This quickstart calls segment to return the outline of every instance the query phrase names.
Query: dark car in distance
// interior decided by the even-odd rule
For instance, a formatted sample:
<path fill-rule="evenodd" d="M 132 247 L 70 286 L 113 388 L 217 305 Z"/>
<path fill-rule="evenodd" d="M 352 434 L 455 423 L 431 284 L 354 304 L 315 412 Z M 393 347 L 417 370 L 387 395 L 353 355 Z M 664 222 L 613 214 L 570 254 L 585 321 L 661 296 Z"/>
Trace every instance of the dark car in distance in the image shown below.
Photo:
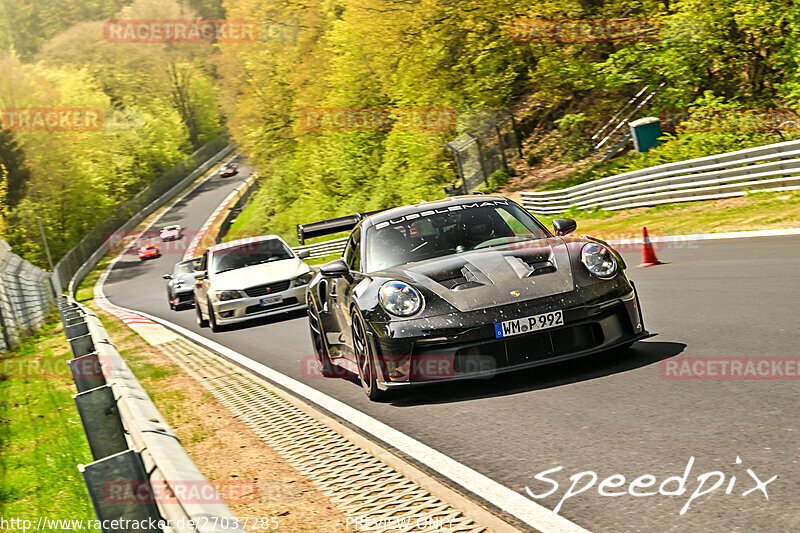
<path fill-rule="evenodd" d="M 238 167 L 236 163 L 229 163 L 222 166 L 219 170 L 219 176 L 225 177 L 232 176 L 238 174 Z"/>
<path fill-rule="evenodd" d="M 164 274 L 162 277 L 167 280 L 167 297 L 170 309 L 177 310 L 183 307 L 188 308 L 194 306 L 194 287 L 195 281 L 194 274 L 196 266 L 200 263 L 201 257 L 191 259 L 182 261 L 176 264 L 171 274 Z"/>
<path fill-rule="evenodd" d="M 307 289 L 308 316 L 313 344 L 324 376 L 338 376 L 342 369 L 357 375 L 369 399 L 377 400 L 389 390 L 462 379 L 482 377 L 629 346 L 637 340 L 647 337 L 635 288 L 626 276 L 623 258 L 607 244 L 594 238 L 569 236 L 577 226 L 572 219 L 555 219 L 553 233 L 517 204 L 503 197 L 472 195 L 400 207 L 367 216 L 356 215 L 297 227 L 300 239 L 352 229 L 342 258 L 323 265 Z"/>

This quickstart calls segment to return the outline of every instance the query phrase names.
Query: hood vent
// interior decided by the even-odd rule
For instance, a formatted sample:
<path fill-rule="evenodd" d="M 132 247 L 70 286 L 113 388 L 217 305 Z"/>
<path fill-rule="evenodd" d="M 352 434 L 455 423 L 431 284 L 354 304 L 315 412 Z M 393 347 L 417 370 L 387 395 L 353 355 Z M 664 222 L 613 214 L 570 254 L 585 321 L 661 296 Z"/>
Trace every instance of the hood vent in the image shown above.
<path fill-rule="evenodd" d="M 514 256 L 505 256 L 506 260 L 514 270 L 517 275 L 522 279 L 533 276 L 556 272 L 557 268 L 550 260 L 528 261 L 522 258 Z"/>
<path fill-rule="evenodd" d="M 446 288 L 452 290 L 463 290 L 471 288 L 483 286 L 491 282 L 484 274 L 468 263 L 464 263 L 460 268 L 454 268 L 441 271 L 431 278 Z"/>

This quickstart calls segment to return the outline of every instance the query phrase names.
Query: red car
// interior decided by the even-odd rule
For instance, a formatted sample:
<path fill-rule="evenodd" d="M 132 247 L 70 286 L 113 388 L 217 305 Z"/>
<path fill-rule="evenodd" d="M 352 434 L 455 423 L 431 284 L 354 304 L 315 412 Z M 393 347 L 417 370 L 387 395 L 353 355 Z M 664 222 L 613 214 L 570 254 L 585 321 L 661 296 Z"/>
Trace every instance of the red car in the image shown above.
<path fill-rule="evenodd" d="M 160 252 L 158 246 L 154 244 L 146 245 L 139 248 L 138 253 L 140 260 L 143 260 L 160 257 Z"/>

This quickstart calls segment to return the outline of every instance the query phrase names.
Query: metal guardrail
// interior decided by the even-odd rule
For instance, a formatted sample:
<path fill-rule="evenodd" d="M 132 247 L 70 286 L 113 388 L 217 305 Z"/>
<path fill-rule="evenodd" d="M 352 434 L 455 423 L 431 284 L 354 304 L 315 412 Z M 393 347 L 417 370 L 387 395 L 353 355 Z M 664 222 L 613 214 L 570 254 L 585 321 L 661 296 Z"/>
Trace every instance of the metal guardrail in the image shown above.
<path fill-rule="evenodd" d="M 678 202 L 743 196 L 749 191 L 782 191 L 800 189 L 800 141 L 791 141 L 657 166 L 604 178 L 555 191 L 522 192 L 522 205 L 532 213 L 547 215 L 563 213 L 571 208 L 616 210 Z"/>
<path fill-rule="evenodd" d="M 349 237 L 343 237 L 319 243 L 293 247 L 292 249 L 296 252 L 304 251 L 305 250 L 310 252 L 310 258 L 317 258 L 335 254 L 343 254 L 348 238 Z"/>
<path fill-rule="evenodd" d="M 21 334 L 32 333 L 41 326 L 47 314 L 54 304 L 51 274 L 31 264 L 13 253 L 9 244 L 0 238 L 0 353 L 12 348 L 19 342 Z"/>
<path fill-rule="evenodd" d="M 71 300 L 61 299 L 58 305 L 67 338 L 74 356 L 69 365 L 78 392 L 74 398 L 87 438 L 94 461 L 87 465 L 79 465 L 98 519 L 101 523 L 122 525 L 102 529 L 109 532 L 162 532 L 160 527 L 141 527 L 142 523 L 167 523 L 171 526 L 162 531 L 211 533 L 226 531 L 245 531 L 216 491 L 184 451 L 178 439 L 111 342 L 99 318 L 87 308 Z"/>
<path fill-rule="evenodd" d="M 218 245 L 227 234 L 232 224 L 241 213 L 249 199 L 253 191 L 253 187 L 258 177 L 257 173 L 253 172 L 250 177 L 235 189 L 229 196 L 230 200 L 227 208 L 227 212 L 220 224 L 219 230 L 215 236 L 215 243 Z"/>

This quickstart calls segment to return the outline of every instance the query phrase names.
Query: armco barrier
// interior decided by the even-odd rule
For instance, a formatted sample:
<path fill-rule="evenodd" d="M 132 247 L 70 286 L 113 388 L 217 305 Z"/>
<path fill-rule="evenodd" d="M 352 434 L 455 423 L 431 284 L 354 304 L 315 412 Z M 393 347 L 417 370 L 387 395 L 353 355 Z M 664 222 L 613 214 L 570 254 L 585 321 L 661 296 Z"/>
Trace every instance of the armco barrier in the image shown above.
<path fill-rule="evenodd" d="M 604 178 L 555 191 L 522 192 L 522 205 L 532 213 L 547 215 L 562 213 L 571 208 L 614 210 L 657 205 L 665 203 L 726 198 L 746 195 L 748 191 L 783 191 L 800 189 L 800 141 L 791 141 L 657 166 Z"/>
<path fill-rule="evenodd" d="M 256 173 L 254 173 L 231 193 L 227 208 L 227 212 L 221 222 L 219 230 L 215 236 L 215 243 L 218 245 L 227 233 L 230 227 L 240 213 L 253 191 L 253 187 L 258 177 Z"/>
<path fill-rule="evenodd" d="M 0 239 L 0 331 L 0 352 L 6 351 L 16 345 L 23 333 L 31 333 L 40 327 L 46 315 L 54 304 L 50 273 L 44 271 L 12 253 L 11 248 L 6 241 Z"/>
<path fill-rule="evenodd" d="M 292 248 L 295 252 L 299 252 L 305 250 L 310 252 L 310 258 L 315 258 L 322 257 L 333 254 L 342 254 L 346 245 L 348 237 L 343 237 L 341 238 L 335 239 L 316 244 L 312 244 L 294 247 Z"/>
<path fill-rule="evenodd" d="M 140 533 L 162 531 L 162 528 L 140 528 L 141 523 L 169 523 L 172 527 L 163 531 L 212 533 L 226 531 L 245 531 L 211 484 L 198 469 L 182 448 L 178 439 L 114 347 L 98 317 L 87 308 L 71 300 L 61 299 L 58 306 L 74 358 L 68 363 L 78 392 L 74 397 L 94 461 L 87 465 L 78 465 L 83 476 L 98 520 L 131 525 L 104 531 Z M 126 497 L 116 497 L 110 488 L 134 488 Z"/>

